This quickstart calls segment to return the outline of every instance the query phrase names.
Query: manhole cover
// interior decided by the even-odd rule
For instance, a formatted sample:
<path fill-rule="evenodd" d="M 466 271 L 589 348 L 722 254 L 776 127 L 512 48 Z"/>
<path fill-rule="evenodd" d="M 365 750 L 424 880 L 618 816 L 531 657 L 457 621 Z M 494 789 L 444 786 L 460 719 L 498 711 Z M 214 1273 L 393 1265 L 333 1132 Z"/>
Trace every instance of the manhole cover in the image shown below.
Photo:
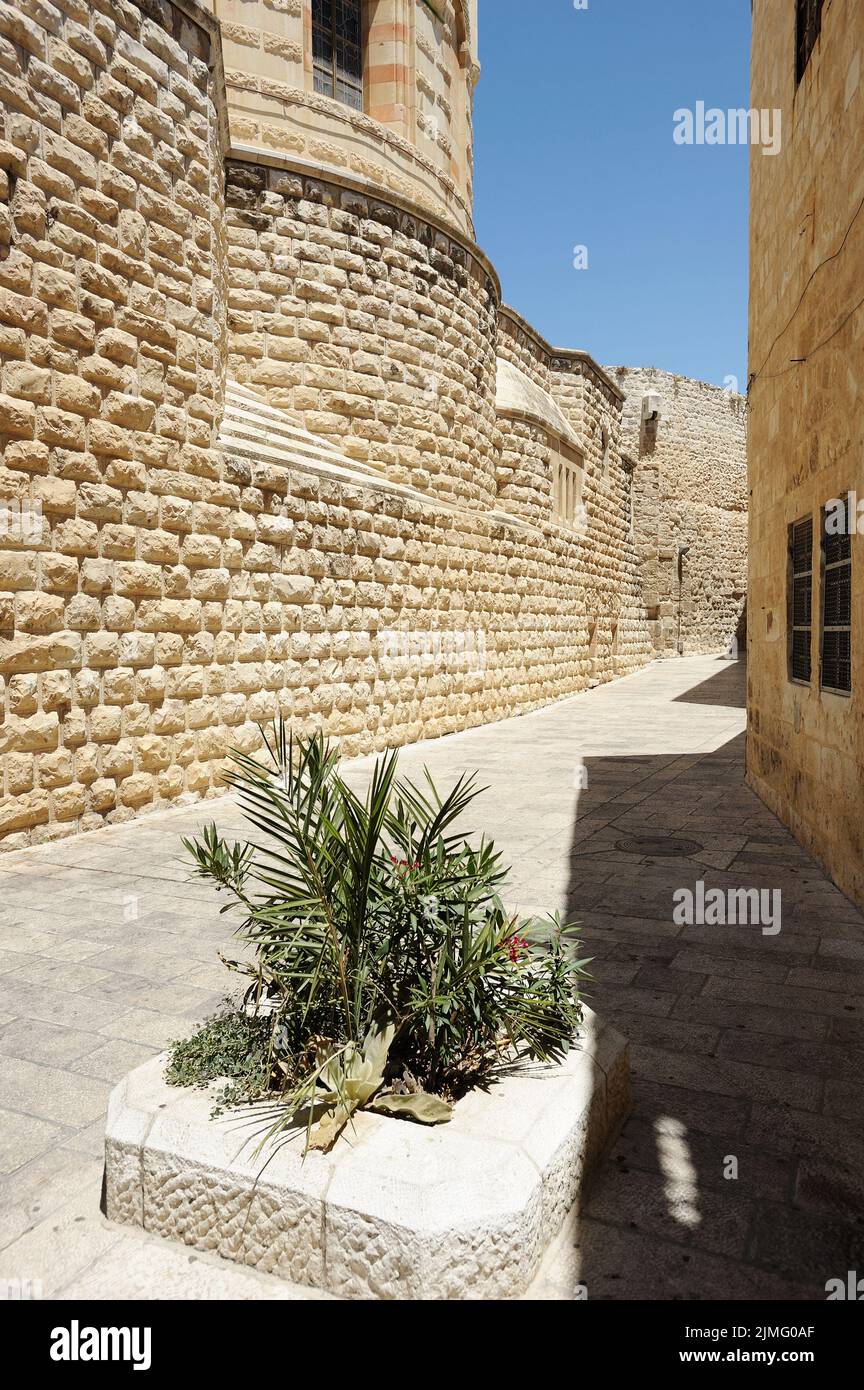
<path fill-rule="evenodd" d="M 614 847 L 621 852 L 659 857 L 687 857 L 704 849 L 702 844 L 693 840 L 660 838 L 655 836 L 645 836 L 619 840 Z"/>

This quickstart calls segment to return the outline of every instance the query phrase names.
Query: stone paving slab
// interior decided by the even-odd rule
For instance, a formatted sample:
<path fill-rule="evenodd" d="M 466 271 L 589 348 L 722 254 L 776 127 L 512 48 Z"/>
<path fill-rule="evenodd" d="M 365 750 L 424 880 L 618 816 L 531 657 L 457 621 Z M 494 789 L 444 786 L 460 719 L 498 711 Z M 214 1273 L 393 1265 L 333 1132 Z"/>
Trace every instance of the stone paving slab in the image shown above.
<path fill-rule="evenodd" d="M 472 810 L 470 823 L 494 837 L 514 868 L 510 897 L 526 911 L 560 911 L 579 925 L 583 955 L 595 957 L 589 1003 L 631 1039 L 634 1114 L 595 1183 L 584 1215 L 573 1216 L 548 1256 L 531 1296 L 567 1300 L 586 1284 L 591 1298 L 824 1298 L 825 1281 L 864 1266 L 861 1178 L 864 1162 L 860 1080 L 864 1040 L 864 918 L 743 783 L 744 665 L 701 656 L 664 663 L 539 712 L 403 750 L 401 769 L 416 777 L 424 764 L 445 784 L 470 768 L 489 789 Z M 243 827 L 236 805 L 222 798 L 0 858 L 0 1277 L 44 1278 L 50 1295 L 212 1297 L 227 1286 L 135 1231 L 107 1230 L 99 1213 L 101 1129 L 108 1092 L 137 1059 L 154 1055 L 218 1004 L 229 980 L 214 962 L 217 949 L 238 947 L 207 885 L 184 881 L 179 840 L 215 817 L 226 833 Z M 699 880 L 716 887 L 781 888 L 783 913 L 781 934 L 763 938 L 758 927 L 680 926 L 672 922 L 672 892 Z M 697 840 L 703 848 L 688 858 L 626 854 L 614 845 L 636 834 Z M 308 1290 L 247 1284 L 238 1297 L 307 1297 Z M 369 776 L 369 759 L 346 766 L 358 788 Z M 85 1261 L 64 1257 L 66 1248 L 88 1241 Z M 738 1179 L 723 1177 L 729 1156 L 738 1160 Z M 48 1251 L 64 1278 L 45 1274 Z"/>

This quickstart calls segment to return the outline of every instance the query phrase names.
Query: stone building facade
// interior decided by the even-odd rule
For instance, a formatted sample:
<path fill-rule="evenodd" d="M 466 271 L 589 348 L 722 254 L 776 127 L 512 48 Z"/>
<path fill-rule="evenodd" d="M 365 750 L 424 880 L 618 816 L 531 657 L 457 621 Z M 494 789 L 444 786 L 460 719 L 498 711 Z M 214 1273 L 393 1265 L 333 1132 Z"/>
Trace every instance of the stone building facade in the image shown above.
<path fill-rule="evenodd" d="M 639 463 L 627 441 L 629 387 L 580 351 L 553 348 L 503 300 L 495 270 L 474 242 L 471 221 L 471 106 L 478 73 L 476 6 L 452 0 L 216 0 L 207 8 L 188 0 L 0 0 L 0 696 L 0 837 L 5 848 L 40 842 L 218 791 L 227 749 L 259 747 L 261 725 L 282 711 L 301 729 L 323 728 L 354 754 L 505 718 L 639 668 L 658 651 L 652 584 L 640 558 Z M 653 507 L 681 510 L 674 487 L 690 488 L 695 471 L 670 466 Z M 695 616 L 687 640 L 725 646 L 722 622 Z M 713 438 L 714 404 L 701 422 Z"/>
<path fill-rule="evenodd" d="M 270 156 L 277 167 L 289 163 L 308 172 L 351 176 L 380 195 L 393 194 L 446 219 L 463 232 L 472 233 L 473 94 L 479 75 L 476 0 L 347 0 L 337 8 L 356 11 L 362 58 L 353 85 L 335 101 L 320 58 L 316 64 L 315 21 L 330 18 L 330 0 L 205 0 L 220 22 L 232 148 L 237 153 Z"/>
<path fill-rule="evenodd" d="M 751 495 L 749 584 L 750 644 L 748 775 L 752 786 L 828 868 L 840 887 L 864 906 L 864 821 L 860 812 L 864 776 L 864 690 L 861 677 L 864 636 L 864 589 L 858 499 L 864 497 L 864 424 L 860 399 L 864 380 L 864 318 L 860 305 L 864 263 L 864 148 L 861 137 L 864 126 L 864 11 L 857 0 L 781 4 L 755 0 L 751 104 L 782 113 L 782 146 L 777 156 L 766 158 L 754 147 L 752 166 L 749 486 Z M 849 498 L 851 526 L 827 528 L 825 509 Z"/>
<path fill-rule="evenodd" d="M 655 369 L 608 367 L 608 373 L 625 394 L 622 441 L 633 466 L 633 530 L 654 646 L 659 655 L 706 653 L 726 649 L 743 653 L 746 645 L 747 487 L 741 460 L 746 454 L 746 399 L 739 393 Z"/>

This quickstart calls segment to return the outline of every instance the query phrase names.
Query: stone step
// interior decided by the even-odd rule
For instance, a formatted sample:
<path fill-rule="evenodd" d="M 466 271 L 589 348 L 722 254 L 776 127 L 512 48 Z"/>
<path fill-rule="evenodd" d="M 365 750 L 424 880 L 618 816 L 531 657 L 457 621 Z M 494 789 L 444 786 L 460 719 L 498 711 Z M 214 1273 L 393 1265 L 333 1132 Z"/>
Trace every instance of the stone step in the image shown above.
<path fill-rule="evenodd" d="M 219 438 L 220 446 L 233 453 L 285 467 L 310 468 L 320 475 L 348 479 L 385 477 L 383 470 L 345 455 L 329 441 L 306 430 L 289 419 L 284 412 L 266 402 L 249 388 L 229 381 L 226 388 L 225 410 Z"/>
<path fill-rule="evenodd" d="M 342 456 L 339 448 L 322 437 L 314 435 L 282 416 L 263 415 L 246 403 L 234 400 L 228 395 L 226 399 L 225 419 L 232 424 L 242 424 L 250 430 L 294 442 L 307 443 L 313 441 L 318 449 L 337 456 Z"/>
<path fill-rule="evenodd" d="M 219 442 L 221 448 L 233 455 L 287 469 L 296 468 L 323 478 L 360 484 L 373 481 L 380 482 L 383 476 L 346 459 L 341 463 L 328 459 L 317 459 L 308 454 L 249 440 L 238 439 L 222 435 Z"/>
<path fill-rule="evenodd" d="M 282 437 L 273 432 L 260 430 L 244 421 L 226 416 L 220 434 L 220 442 L 224 448 L 236 443 L 255 444 L 278 452 L 282 451 L 296 458 L 307 458 L 319 462 L 329 462 L 336 466 L 347 467 L 369 475 L 381 476 L 377 470 L 362 462 L 353 460 L 337 451 L 321 445 L 315 436 Z"/>
<path fill-rule="evenodd" d="M 262 424 L 279 428 L 289 432 L 303 434 L 308 433 L 303 426 L 297 423 L 284 411 L 270 405 L 259 397 L 250 396 L 229 383 L 226 389 L 226 407 L 232 411 L 245 414 L 252 418 L 259 420 Z"/>

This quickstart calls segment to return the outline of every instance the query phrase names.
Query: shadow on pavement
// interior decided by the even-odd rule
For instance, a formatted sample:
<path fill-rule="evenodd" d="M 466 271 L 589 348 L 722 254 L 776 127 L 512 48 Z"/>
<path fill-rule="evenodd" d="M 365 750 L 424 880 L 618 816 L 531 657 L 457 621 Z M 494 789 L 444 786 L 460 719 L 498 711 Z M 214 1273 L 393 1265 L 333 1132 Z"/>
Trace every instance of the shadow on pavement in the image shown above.
<path fill-rule="evenodd" d="M 718 660 L 718 671 L 708 679 L 677 697 L 675 703 L 691 703 L 734 708 L 746 708 L 746 680 L 742 682 L 740 664 L 721 656 Z"/>
<path fill-rule="evenodd" d="M 588 758 L 588 780 L 573 828 L 566 920 L 577 923 L 581 957 L 593 957 L 588 1003 L 631 1041 L 633 1113 L 590 1186 L 581 1217 L 573 1216 L 543 1270 L 553 1297 L 577 1298 L 583 1284 L 590 1299 L 825 1299 L 825 1281 L 864 1267 L 864 1142 L 859 1084 L 864 1051 L 864 921 L 743 781 L 742 735 L 702 758 Z M 708 887 L 781 889 L 783 931 L 767 936 L 759 925 L 676 925 L 672 893 L 701 879 Z M 680 699 L 741 707 L 741 671 L 727 666 Z M 698 847 L 672 855 L 623 853 L 617 842 L 645 835 L 663 844 L 685 839 Z M 819 946 L 849 940 L 848 958 L 827 960 Z"/>

